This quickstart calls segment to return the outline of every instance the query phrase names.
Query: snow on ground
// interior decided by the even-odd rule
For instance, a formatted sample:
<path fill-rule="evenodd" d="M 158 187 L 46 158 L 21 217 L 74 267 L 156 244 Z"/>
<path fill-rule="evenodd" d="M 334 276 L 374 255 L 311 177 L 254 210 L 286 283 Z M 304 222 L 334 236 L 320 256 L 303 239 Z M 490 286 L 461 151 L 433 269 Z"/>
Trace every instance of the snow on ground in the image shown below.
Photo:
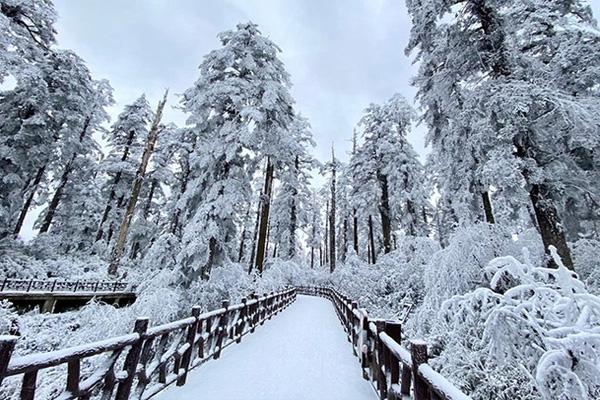
<path fill-rule="evenodd" d="M 327 299 L 300 295 L 290 307 L 257 329 L 255 333 L 245 336 L 240 344 L 227 348 L 218 360 L 212 360 L 192 371 L 188 376 L 187 383 L 182 387 L 171 386 L 154 398 L 158 400 L 313 400 L 375 400 L 376 396 L 368 381 L 363 379 L 358 359 L 352 354 L 352 350 L 332 305 Z"/>

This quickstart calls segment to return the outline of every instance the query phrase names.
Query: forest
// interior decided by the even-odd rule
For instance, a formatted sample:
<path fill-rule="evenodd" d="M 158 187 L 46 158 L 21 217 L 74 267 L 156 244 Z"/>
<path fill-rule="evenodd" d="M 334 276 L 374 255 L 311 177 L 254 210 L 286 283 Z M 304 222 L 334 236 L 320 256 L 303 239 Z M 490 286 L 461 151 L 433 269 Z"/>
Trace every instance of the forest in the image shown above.
<path fill-rule="evenodd" d="M 44 314 L 38 307 L 21 313 L 9 300 L 0 301 L 0 334 L 19 335 L 15 352 L 24 355 L 65 348 L 130 332 L 137 316 L 144 315 L 157 324 L 185 317 L 194 304 L 211 311 L 227 299 L 234 303 L 251 293 L 264 293 L 301 285 L 333 286 L 359 302 L 378 318 L 394 318 L 409 308 L 403 335 L 427 340 L 432 366 L 473 399 L 600 399 L 600 33 L 589 3 L 583 0 L 405 0 L 411 25 L 409 41 L 397 46 L 419 68 L 411 83 L 418 91 L 415 100 L 400 93 L 366 104 L 353 132 L 338 133 L 353 144 L 348 155 L 330 147 L 328 160 L 315 157 L 315 133 L 291 94 L 292 79 L 281 58 L 282 49 L 254 22 L 243 22 L 220 33 L 218 47 L 198 59 L 197 79 L 170 105 L 167 93 L 153 105 L 143 93 L 111 119 L 108 110 L 114 103 L 111 83 L 95 77 L 78 53 L 58 46 L 55 26 L 58 15 L 51 0 L 0 0 L 0 278 L 122 281 L 135 285 L 136 302 L 121 308 L 95 300 L 76 310 Z M 429 154 L 418 155 L 407 135 L 422 126 Z M 181 108 L 187 119 L 183 126 L 164 118 L 167 107 Z M 42 393 L 51 398 L 56 385 L 51 374 L 44 377 Z M 35 214 L 33 239 L 23 239 L 24 221 Z M 11 388 L 1 387 L 0 398 L 10 398 Z"/>

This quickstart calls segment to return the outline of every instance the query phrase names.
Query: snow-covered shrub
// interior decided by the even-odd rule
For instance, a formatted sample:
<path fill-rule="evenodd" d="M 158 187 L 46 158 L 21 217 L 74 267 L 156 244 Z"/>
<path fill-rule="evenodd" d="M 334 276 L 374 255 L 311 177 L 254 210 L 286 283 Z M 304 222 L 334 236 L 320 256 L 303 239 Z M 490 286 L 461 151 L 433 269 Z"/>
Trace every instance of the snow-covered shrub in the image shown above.
<path fill-rule="evenodd" d="M 429 260 L 425 268 L 424 276 L 425 296 L 422 303 L 407 326 L 410 333 L 421 336 L 429 331 L 430 323 L 440 308 L 442 303 L 453 296 L 468 293 L 479 287 L 486 286 L 485 268 L 489 261 L 499 256 L 508 255 L 518 256 L 524 244 L 532 247 L 534 254 L 544 254 L 539 249 L 541 241 L 534 241 L 526 231 L 516 241 L 510 230 L 505 227 L 483 223 L 461 227 L 451 236 L 448 246 L 434 254 Z"/>
<path fill-rule="evenodd" d="M 333 274 L 325 279 L 321 279 L 321 283 L 332 283 L 340 290 L 351 298 L 355 300 L 373 316 L 388 318 L 400 315 L 404 304 L 419 305 L 425 293 L 425 288 L 423 282 L 424 267 L 435 252 L 439 250 L 438 244 L 430 238 L 405 236 L 399 242 L 396 250 L 379 258 L 377 263 L 372 265 L 360 260 L 354 253 L 350 253 L 344 264 L 338 266 Z"/>
<path fill-rule="evenodd" d="M 554 269 L 534 266 L 526 249 L 520 260 L 512 256 L 499 257 L 488 263 L 484 273 L 487 285 L 444 301 L 432 322 L 429 337 L 435 358 L 431 363 L 475 399 L 563 399 L 567 400 L 600 398 L 600 298 L 588 293 L 584 284 L 562 265 L 554 251 L 554 259 L 560 268 Z"/>
<path fill-rule="evenodd" d="M 589 291 L 597 295 L 600 295 L 600 241 L 591 239 L 581 239 L 572 244 L 572 254 L 575 266 L 575 270 L 581 280 L 585 282 Z"/>

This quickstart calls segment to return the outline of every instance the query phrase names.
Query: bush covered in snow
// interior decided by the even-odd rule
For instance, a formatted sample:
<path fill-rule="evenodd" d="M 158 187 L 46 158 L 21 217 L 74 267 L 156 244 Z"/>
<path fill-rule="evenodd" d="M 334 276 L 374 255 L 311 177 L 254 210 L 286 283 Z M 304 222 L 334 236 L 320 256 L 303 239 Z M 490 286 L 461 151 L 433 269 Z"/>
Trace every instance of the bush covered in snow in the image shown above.
<path fill-rule="evenodd" d="M 443 302 L 439 311 L 433 317 L 427 338 L 433 346 L 434 364 L 439 370 L 475 399 L 591 399 L 597 399 L 600 393 L 600 298 L 588 293 L 584 284 L 562 265 L 557 255 L 554 260 L 559 264 L 559 269 L 549 269 L 532 262 L 526 249 L 521 257 L 506 256 L 495 258 L 488 263 L 483 272 L 486 287 L 478 287 L 466 293 L 456 295 Z"/>
<path fill-rule="evenodd" d="M 575 262 L 575 270 L 581 280 L 585 282 L 589 291 L 600 296 L 600 241 L 591 239 L 580 239 L 572 245 L 572 251 Z"/>

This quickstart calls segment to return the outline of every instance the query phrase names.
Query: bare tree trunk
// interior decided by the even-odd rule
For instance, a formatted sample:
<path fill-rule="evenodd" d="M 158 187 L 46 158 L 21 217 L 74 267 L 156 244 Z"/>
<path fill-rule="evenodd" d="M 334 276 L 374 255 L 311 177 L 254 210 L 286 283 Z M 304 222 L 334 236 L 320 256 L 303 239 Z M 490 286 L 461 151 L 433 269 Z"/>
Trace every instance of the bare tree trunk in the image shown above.
<path fill-rule="evenodd" d="M 371 256 L 371 263 L 374 264 L 376 263 L 376 254 L 374 237 L 373 220 L 371 215 L 370 214 L 368 219 L 369 237 L 369 241 Z"/>
<path fill-rule="evenodd" d="M 313 246 L 311 246 L 311 249 L 310 264 L 312 270 L 314 267 L 314 256 L 315 250 Z"/>
<path fill-rule="evenodd" d="M 290 259 L 294 258 L 296 254 L 296 240 L 297 218 L 297 189 L 293 187 L 292 202 L 290 213 L 290 234 L 288 247 L 288 255 Z M 296 177 L 299 173 L 299 158 L 300 157 L 296 156 L 295 161 L 295 167 Z"/>
<path fill-rule="evenodd" d="M 332 168 L 331 191 L 331 209 L 329 217 L 330 227 L 329 231 L 330 233 L 330 242 L 329 246 L 330 256 L 330 272 L 333 273 L 335 269 L 336 265 L 336 245 L 335 228 L 336 224 L 335 220 L 336 208 L 336 169 L 334 151 L 332 146 Z"/>
<path fill-rule="evenodd" d="M 329 206 L 329 200 L 327 200 L 326 203 L 326 209 L 325 224 L 324 245 L 324 263 L 327 264 L 329 263 L 329 252 L 328 248 L 329 234 L 330 213 Z"/>
<path fill-rule="evenodd" d="M 353 244 L 354 250 L 357 255 L 359 254 L 359 250 L 358 231 L 358 222 L 357 211 L 355 207 L 353 210 Z"/>
<path fill-rule="evenodd" d="M 388 183 L 387 176 L 378 171 L 377 173 L 377 177 L 380 184 L 381 192 L 380 206 L 379 207 L 381 217 L 382 231 L 383 237 L 384 253 L 386 254 L 390 252 L 392 247 L 391 244 L 391 227 L 389 197 Z"/>
<path fill-rule="evenodd" d="M 23 225 L 26 216 L 32 203 L 38 188 L 40 182 L 45 172 L 46 166 L 42 166 L 44 167 L 39 168 L 34 179 L 30 192 L 22 208 L 15 226 L 13 233 L 15 239 L 17 238 Z"/>
<path fill-rule="evenodd" d="M 256 213 L 255 224 L 253 235 L 250 258 L 249 267 L 248 273 L 250 274 L 252 271 L 254 266 L 256 251 L 257 244 L 257 240 L 259 225 L 260 217 L 261 201 L 259 200 L 258 204 L 258 208 Z"/>
<path fill-rule="evenodd" d="M 323 256 L 322 245 L 320 245 L 319 248 L 319 255 L 320 267 L 324 266 L 323 265 Z"/>
<path fill-rule="evenodd" d="M 369 240 L 367 243 L 367 262 L 368 264 L 372 264 L 371 246 L 371 245 Z"/>
<path fill-rule="evenodd" d="M 546 253 L 550 254 L 549 247 L 554 246 L 562 260 L 563 264 L 570 269 L 574 268 L 570 250 L 567 243 L 565 233 L 556 207 L 550 195 L 551 191 L 547 185 L 542 183 L 534 183 L 530 185 L 529 195 L 534 212 L 538 227 Z M 529 152 L 534 153 L 528 138 L 524 137 L 519 141 L 515 140 L 516 156 L 523 159 L 529 157 Z M 529 171 L 525 170 L 523 174 L 526 180 L 529 180 Z M 550 258 L 549 266 L 556 266 L 553 260 Z"/>
<path fill-rule="evenodd" d="M 270 200 L 272 192 L 272 188 L 274 171 L 274 166 L 268 157 L 265 177 L 265 181 L 263 191 L 263 197 L 261 200 L 261 210 L 258 239 L 256 255 L 255 265 L 260 275 L 263 271 L 264 264 L 267 248 L 267 234 L 269 222 Z"/>
<path fill-rule="evenodd" d="M 242 260 L 244 253 L 245 242 L 247 231 L 246 227 L 250 214 L 251 204 L 249 204 L 245 215 L 243 221 L 243 227 L 240 239 L 240 244 L 238 254 L 238 264 Z"/>
<path fill-rule="evenodd" d="M 342 253 L 340 256 L 340 260 L 345 263 L 346 258 L 348 243 L 347 233 L 348 227 L 348 220 L 344 218 L 343 225 L 342 240 L 343 244 L 342 249 Z"/>
<path fill-rule="evenodd" d="M 553 202 L 549 197 L 550 191 L 546 185 L 542 184 L 532 184 L 529 194 L 534 210 L 542 240 L 547 253 L 550 246 L 554 246 L 562 260 L 563 264 L 570 269 L 574 268 L 573 262 L 558 212 Z M 557 266 L 551 258 L 550 266 Z"/>
<path fill-rule="evenodd" d="M 40 228 L 39 233 L 44 233 L 48 231 L 52 223 L 53 218 L 62 197 L 62 194 L 68 182 L 70 174 L 73 168 L 73 164 L 77 156 L 77 152 L 74 152 L 71 157 L 64 170 L 58 187 L 57 188 L 49 205 L 47 212 Z M 85 137 L 88 128 L 91 121 L 91 117 L 87 117 L 79 137 L 79 143 L 81 143 Z"/>
<path fill-rule="evenodd" d="M 119 265 L 123 252 L 128 231 L 139 196 L 143 184 L 144 178 L 151 154 L 152 155 L 158 135 L 160 131 L 160 123 L 164 107 L 167 99 L 168 89 L 164 95 L 163 99 L 159 102 L 153 122 L 147 138 L 146 144 L 138 170 L 137 170 L 131 193 L 123 219 L 120 227 L 118 239 L 112 254 L 111 261 L 108 270 L 108 274 L 113 276 L 117 274 Z"/>
<path fill-rule="evenodd" d="M 486 191 L 481 193 L 486 222 L 490 224 L 495 224 L 495 217 L 494 217 L 492 205 L 491 198 L 489 191 Z"/>

